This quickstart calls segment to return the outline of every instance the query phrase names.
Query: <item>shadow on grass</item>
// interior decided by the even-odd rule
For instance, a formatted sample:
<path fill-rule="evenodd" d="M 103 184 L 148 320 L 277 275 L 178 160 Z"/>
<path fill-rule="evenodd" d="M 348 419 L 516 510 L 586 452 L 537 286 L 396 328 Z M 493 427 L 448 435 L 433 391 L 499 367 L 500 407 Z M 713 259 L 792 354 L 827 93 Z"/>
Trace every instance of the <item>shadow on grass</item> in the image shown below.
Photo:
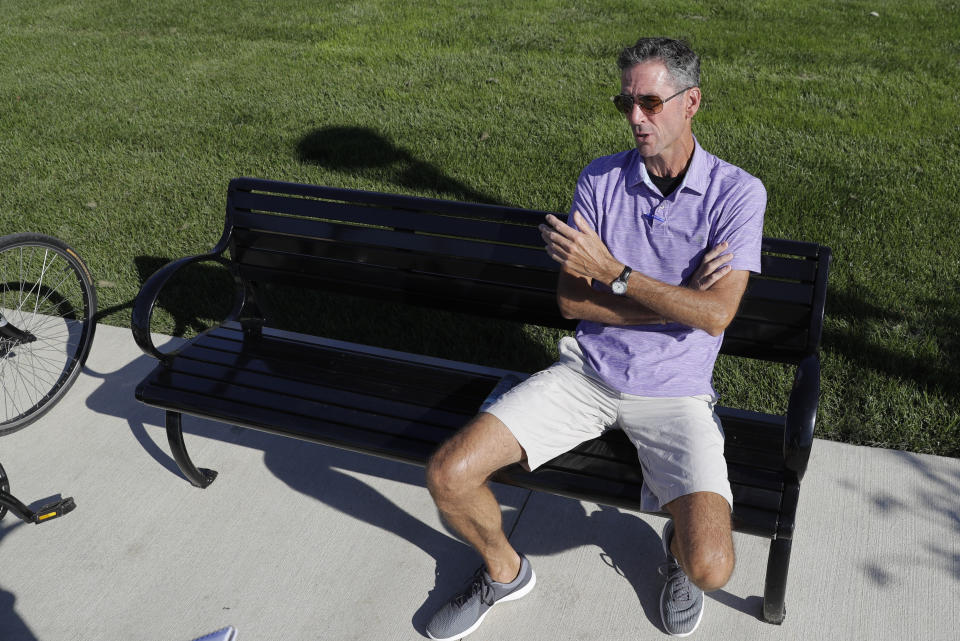
<path fill-rule="evenodd" d="M 960 377 L 960 315 L 960 295 L 955 288 L 949 298 L 921 301 L 923 307 L 934 311 L 931 317 L 924 318 L 921 325 L 899 312 L 880 307 L 856 292 L 829 290 L 826 314 L 843 321 L 844 330 L 824 329 L 823 348 L 841 355 L 865 369 L 879 371 L 894 378 L 910 379 L 923 388 L 936 391 L 948 398 L 960 399 L 960 388 L 955 384 Z M 937 359 L 909 353 L 909 347 L 898 350 L 898 346 L 922 341 L 933 340 L 939 352 Z M 872 337 L 869 330 L 888 331 L 889 337 Z M 897 341 L 898 330 L 902 339 Z"/>
<path fill-rule="evenodd" d="M 435 166 L 416 158 L 406 151 L 372 129 L 357 127 L 325 127 L 308 133 L 301 138 L 296 147 L 297 158 L 303 163 L 314 164 L 333 171 L 352 174 L 362 173 L 416 192 L 434 192 L 456 200 L 490 204 L 507 205 L 493 197 L 478 191 L 448 176 Z"/>

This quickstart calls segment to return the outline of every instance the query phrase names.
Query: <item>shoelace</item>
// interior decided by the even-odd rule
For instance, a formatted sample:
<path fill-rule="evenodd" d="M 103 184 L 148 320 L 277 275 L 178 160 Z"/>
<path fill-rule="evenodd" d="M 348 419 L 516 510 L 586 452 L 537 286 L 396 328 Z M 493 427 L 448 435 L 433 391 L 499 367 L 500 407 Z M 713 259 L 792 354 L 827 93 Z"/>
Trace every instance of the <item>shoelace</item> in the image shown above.
<path fill-rule="evenodd" d="M 691 601 L 691 591 L 689 579 L 683 571 L 679 564 L 674 561 L 670 561 L 662 564 L 658 567 L 658 573 L 666 579 L 671 591 L 671 600 L 678 603 L 688 602 Z"/>
<path fill-rule="evenodd" d="M 494 602 L 494 592 L 492 587 L 485 581 L 483 574 L 484 570 L 481 566 L 477 571 L 471 580 L 469 585 L 465 591 L 453 600 L 453 604 L 457 607 L 461 607 L 476 594 L 479 594 L 481 601 L 488 606 L 492 606 Z"/>

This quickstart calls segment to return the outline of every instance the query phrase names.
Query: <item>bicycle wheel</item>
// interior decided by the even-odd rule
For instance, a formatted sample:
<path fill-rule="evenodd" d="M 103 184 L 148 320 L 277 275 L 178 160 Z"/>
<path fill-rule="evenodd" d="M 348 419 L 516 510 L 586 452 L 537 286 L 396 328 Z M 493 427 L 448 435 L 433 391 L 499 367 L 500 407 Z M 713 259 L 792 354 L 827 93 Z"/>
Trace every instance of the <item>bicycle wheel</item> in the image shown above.
<path fill-rule="evenodd" d="M 33 233 L 22 233 L 0 237 L 0 406 L 0 436 L 22 429 L 40 417 L 56 403 L 75 381 L 89 353 L 95 330 L 96 294 L 89 271 L 76 252 L 57 238 Z"/>

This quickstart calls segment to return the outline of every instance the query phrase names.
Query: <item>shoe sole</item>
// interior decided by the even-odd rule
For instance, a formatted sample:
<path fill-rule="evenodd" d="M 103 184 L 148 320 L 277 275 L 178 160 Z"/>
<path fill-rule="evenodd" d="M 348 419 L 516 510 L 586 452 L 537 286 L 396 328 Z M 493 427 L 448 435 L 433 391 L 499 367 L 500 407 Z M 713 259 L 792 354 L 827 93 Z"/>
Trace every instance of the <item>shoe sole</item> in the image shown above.
<path fill-rule="evenodd" d="M 480 617 L 471 627 L 462 632 L 450 637 L 440 638 L 432 636 L 428 631 L 427 636 L 434 641 L 450 641 L 465 637 L 478 629 L 489 612 L 498 604 L 519 599 L 528 594 L 533 588 L 536 582 L 536 575 L 531 567 L 531 574 L 530 581 L 521 588 L 498 600 L 485 612 Z"/>
<path fill-rule="evenodd" d="M 663 608 L 664 595 L 669 584 L 665 584 L 661 592 L 660 599 L 660 608 L 661 620 L 665 631 L 670 635 L 676 637 L 686 637 L 692 635 L 698 627 L 702 619 L 705 605 L 705 599 L 704 599 L 699 613 L 697 619 L 692 628 L 689 632 L 681 633 L 674 633 L 670 632 L 666 622 L 665 614 Z"/>

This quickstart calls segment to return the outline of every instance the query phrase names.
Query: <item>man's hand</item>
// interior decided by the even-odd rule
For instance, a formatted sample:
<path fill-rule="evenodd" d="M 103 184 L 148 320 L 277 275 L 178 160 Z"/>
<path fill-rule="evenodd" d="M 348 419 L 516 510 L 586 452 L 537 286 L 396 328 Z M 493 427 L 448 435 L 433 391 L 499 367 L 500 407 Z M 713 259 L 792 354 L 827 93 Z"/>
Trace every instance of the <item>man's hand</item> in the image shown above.
<path fill-rule="evenodd" d="M 574 211 L 573 220 L 579 230 L 573 228 L 551 214 L 546 215 L 546 224 L 540 224 L 539 229 L 546 246 L 547 253 L 554 260 L 562 265 L 569 271 L 608 284 L 618 277 L 625 266 L 615 259 L 600 238 L 590 227 L 578 211 Z"/>
<path fill-rule="evenodd" d="M 688 310 L 678 309 L 672 303 L 655 312 L 653 307 L 661 307 L 654 299 L 643 300 L 649 296 L 617 296 L 591 288 L 591 280 L 597 280 L 608 285 L 620 274 L 624 265 L 616 260 L 596 233 L 591 230 L 581 215 L 574 211 L 574 221 L 582 231 L 578 231 L 549 214 L 545 223 L 539 226 L 548 254 L 563 267 L 558 280 L 558 304 L 563 317 L 623 326 L 675 322 L 704 329 L 716 335 L 720 322 L 703 322 L 692 300 L 683 305 Z M 648 281 L 648 287 L 667 288 L 662 294 L 679 302 L 685 297 L 676 297 L 683 290 L 699 292 L 703 294 L 712 289 L 727 289 L 728 275 L 736 273 L 737 277 L 732 287 L 736 292 L 730 296 L 738 302 L 746 283 L 746 273 L 732 272 L 729 263 L 734 254 L 723 254 L 729 244 L 721 243 L 704 253 L 700 264 L 682 288 L 673 287 L 648 278 L 636 272 L 631 284 L 636 280 Z"/>
<path fill-rule="evenodd" d="M 549 213 L 546 218 L 547 225 L 541 224 L 539 228 L 549 256 L 571 271 L 590 279 L 596 279 L 608 285 L 617 278 L 625 266 L 614 258 L 600 238 L 587 224 L 582 216 L 577 210 L 573 214 L 574 222 L 581 231 L 577 231 Z M 733 253 L 723 254 L 729 244 L 725 242 L 717 245 L 705 253 L 698 267 L 688 280 L 686 286 L 691 289 L 703 291 L 708 289 L 731 271 L 728 264 L 734 257 Z"/>
<path fill-rule="evenodd" d="M 731 267 L 728 263 L 734 258 L 734 253 L 722 254 L 729 245 L 726 241 L 717 245 L 705 253 L 698 267 L 685 284 L 688 288 L 700 291 L 706 290 L 730 272 Z"/>

